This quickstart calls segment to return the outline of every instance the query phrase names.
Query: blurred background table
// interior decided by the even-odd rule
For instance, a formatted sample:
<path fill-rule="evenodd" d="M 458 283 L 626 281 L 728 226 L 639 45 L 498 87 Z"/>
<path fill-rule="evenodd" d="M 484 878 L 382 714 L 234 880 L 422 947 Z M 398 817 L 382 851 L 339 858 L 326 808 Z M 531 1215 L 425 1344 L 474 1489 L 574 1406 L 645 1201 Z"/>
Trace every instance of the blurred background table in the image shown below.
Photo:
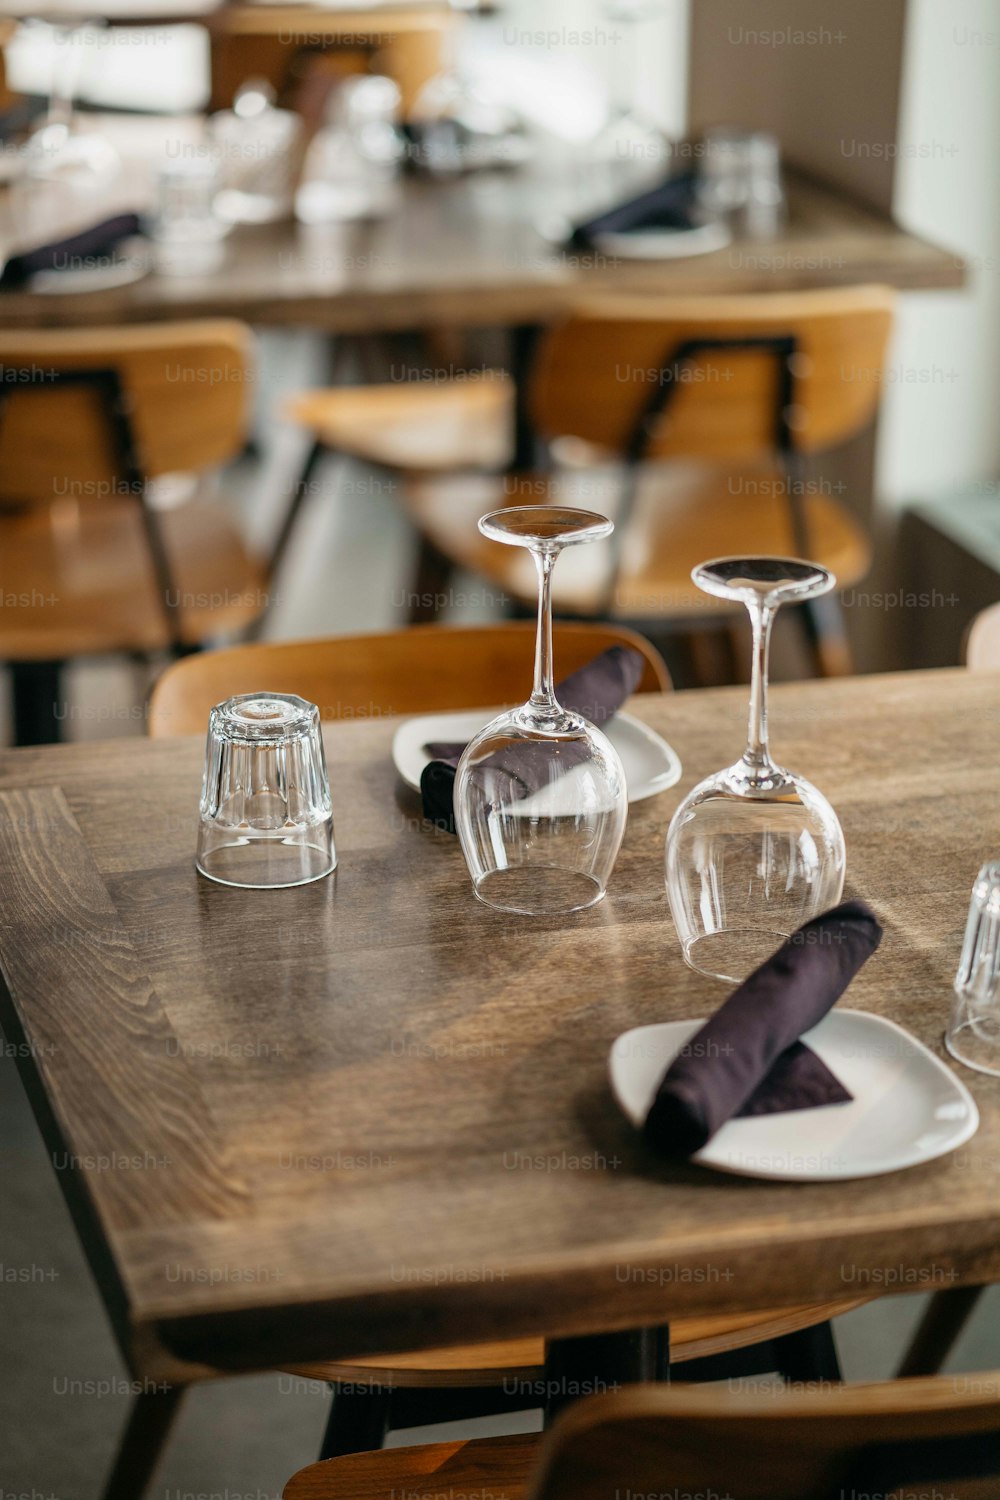
<path fill-rule="evenodd" d="M 20 289 L 0 296 L 0 313 L 8 327 L 31 327 L 108 324 L 225 314 L 266 326 L 300 326 L 340 333 L 402 330 L 428 326 L 501 327 L 547 321 L 587 293 L 611 291 L 674 294 L 753 292 L 875 281 L 906 289 L 958 289 L 966 280 L 962 258 L 904 230 L 874 210 L 803 176 L 789 174 L 789 224 L 775 239 L 739 242 L 707 255 L 661 262 L 627 261 L 588 250 L 561 250 L 546 238 L 539 225 L 586 215 L 592 210 L 592 175 L 539 167 L 474 175 L 450 181 L 404 180 L 398 210 L 383 220 L 309 231 L 291 222 L 237 228 L 229 238 L 226 264 L 204 277 L 152 276 L 109 291 L 51 296 Z"/>

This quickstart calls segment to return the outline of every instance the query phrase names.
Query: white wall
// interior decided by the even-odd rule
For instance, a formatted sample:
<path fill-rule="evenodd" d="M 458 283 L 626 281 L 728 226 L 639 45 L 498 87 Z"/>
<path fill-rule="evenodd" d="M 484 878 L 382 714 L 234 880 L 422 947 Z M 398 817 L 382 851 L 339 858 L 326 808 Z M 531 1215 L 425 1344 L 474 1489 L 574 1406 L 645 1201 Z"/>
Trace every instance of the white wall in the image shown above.
<path fill-rule="evenodd" d="M 501 69 L 524 108 L 568 139 L 582 142 L 599 130 L 609 100 L 628 88 L 642 112 L 649 114 L 670 136 L 679 136 L 685 128 L 689 0 L 649 0 L 649 8 L 658 13 L 631 26 L 613 18 L 613 0 L 505 0 L 498 16 L 471 21 L 468 28 L 469 46 L 479 58 L 490 58 L 490 67 Z M 567 83 L 564 97 L 558 81 L 560 75 Z"/>
<path fill-rule="evenodd" d="M 894 213 L 903 225 L 961 253 L 971 264 L 968 291 L 955 293 L 915 293 L 902 296 L 892 362 L 895 381 L 887 386 L 877 455 L 877 490 L 883 501 L 895 505 L 941 493 L 958 485 L 984 483 L 1000 477 L 1000 0 L 910 0 L 905 52 Z"/>

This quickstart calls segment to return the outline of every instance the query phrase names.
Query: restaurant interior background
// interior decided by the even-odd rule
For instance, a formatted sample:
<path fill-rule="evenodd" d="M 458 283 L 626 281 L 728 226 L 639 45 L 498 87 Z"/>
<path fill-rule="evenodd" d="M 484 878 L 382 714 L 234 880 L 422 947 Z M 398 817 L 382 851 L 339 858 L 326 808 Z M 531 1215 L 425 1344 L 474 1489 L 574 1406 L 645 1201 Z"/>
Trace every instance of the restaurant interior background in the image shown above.
<path fill-rule="evenodd" d="M 613 288 L 614 256 L 558 244 L 576 212 L 582 219 L 664 175 L 668 158 L 597 149 L 616 107 L 627 100 L 649 140 L 661 131 L 684 164 L 685 146 L 720 124 L 773 133 L 784 165 L 834 193 L 806 236 L 739 240 L 707 257 L 703 292 L 741 285 L 749 292 L 887 280 L 898 288 L 890 353 L 879 378 L 877 420 L 810 467 L 811 483 L 840 499 L 873 539 L 873 566 L 842 601 L 855 671 L 960 664 L 970 620 L 1000 597 L 1000 333 L 1000 0 L 653 0 L 633 8 L 626 0 L 500 0 L 489 8 L 462 7 L 441 57 L 513 141 L 531 143 L 531 161 L 421 179 L 421 190 L 449 196 L 444 237 L 476 218 L 475 234 L 427 286 L 406 286 L 407 258 L 428 226 L 423 216 L 394 240 L 398 258 L 381 261 L 378 221 L 299 227 L 312 307 L 336 300 L 332 321 L 279 305 L 297 271 L 282 259 L 259 272 L 275 291 L 240 307 L 240 264 L 272 226 L 240 224 L 223 242 L 220 269 L 165 267 L 153 226 L 154 265 L 131 285 L 67 291 L 38 280 L 0 286 L 0 339 L 4 331 L 129 324 L 142 306 L 167 319 L 174 299 L 186 318 L 214 275 L 216 316 L 228 306 L 255 327 L 252 427 L 245 448 L 217 474 L 162 484 L 157 503 L 166 509 L 198 494 L 262 549 L 280 525 L 311 445 L 310 433 L 287 413 L 289 396 L 341 382 L 473 380 L 512 356 L 507 330 L 508 273 L 529 277 L 533 322 L 544 322 L 545 290 L 597 267 L 603 293 Z M 127 1380 L 8 1055 L 0 1061 L 0 1262 L 50 1268 L 44 1282 L 0 1289 L 0 1361 L 8 1374 L 0 1397 L 0 1493 L 24 1490 L 78 1500 L 93 1496 L 125 1415 Z M 419 541 L 398 474 L 328 450 L 313 471 L 260 631 L 270 641 L 389 629 L 410 618 Z M 269 1495 L 316 1451 L 329 1398 L 325 1387 L 271 1374 L 207 1385 L 187 1400 L 157 1492 Z M 210 107 L 210 32 L 195 19 L 143 30 L 79 10 L 77 100 L 80 124 L 106 133 L 122 156 L 199 138 L 190 120 Z M 0 231 L 7 254 L 20 244 L 14 204 L 26 122 L 43 110 L 53 68 L 64 56 L 71 4 L 5 4 L 0 19 L 6 79 Z M 146 733 L 148 689 L 167 656 L 66 654 L 58 735 L 79 740 Z M 838 1322 L 838 1339 L 849 1378 L 889 1374 L 922 1303 L 915 1295 L 872 1304 Z M 495 583 L 462 566 L 430 612 L 447 623 L 502 618 L 511 603 Z M 994 1363 L 998 1303 L 994 1292 L 952 1358 L 955 1368 Z M 37 589 L 29 556 L 0 555 L 0 613 L 9 619 Z M 534 173 L 556 186 L 525 196 L 523 264 L 504 268 L 502 217 Z M 363 314 L 371 291 L 429 305 L 425 328 L 407 314 L 379 315 L 369 336 Z M 461 292 L 477 317 L 433 316 L 441 289 Z M 776 668 L 787 677 L 810 670 L 791 639 Z M 14 741 L 9 681 L 0 686 L 0 736 Z M 692 664 L 651 628 L 682 685 Z M 661 268 L 631 284 L 654 295 L 675 285 Z M 478 1422 L 475 1431 L 510 1430 L 511 1418 Z M 724 681 L 728 669 L 712 659 L 705 680 Z M 862 209 L 865 238 L 852 239 L 852 214 Z"/>

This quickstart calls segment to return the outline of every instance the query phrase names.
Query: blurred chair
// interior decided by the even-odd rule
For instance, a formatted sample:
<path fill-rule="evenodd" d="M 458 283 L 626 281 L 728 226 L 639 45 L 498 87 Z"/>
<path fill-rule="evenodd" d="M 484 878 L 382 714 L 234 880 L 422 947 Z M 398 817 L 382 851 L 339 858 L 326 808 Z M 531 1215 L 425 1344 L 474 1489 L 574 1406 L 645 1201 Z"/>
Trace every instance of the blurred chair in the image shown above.
<path fill-rule="evenodd" d="M 3 609 L 0 613 L 0 659 L 13 669 L 16 736 L 20 743 L 54 738 L 61 666 L 75 656 L 126 653 L 143 656 L 165 650 L 180 655 L 218 637 L 246 631 L 262 617 L 288 528 L 269 559 L 251 553 L 224 507 L 189 497 L 196 475 L 238 456 L 244 444 L 253 387 L 253 349 L 250 331 L 235 321 L 209 321 L 104 329 L 0 333 L 0 555 L 5 559 Z"/>
<path fill-rule="evenodd" d="M 380 73 L 393 78 L 401 90 L 403 119 L 409 119 L 421 90 L 445 68 L 453 35 L 463 17 L 443 5 L 408 3 L 400 7 L 373 8 L 362 18 L 363 5 L 349 12 L 307 4 L 287 4 L 280 7 L 234 7 L 222 14 L 211 30 L 211 109 L 230 108 L 240 86 L 252 77 L 267 79 L 283 103 L 296 108 L 296 93 L 318 72 L 329 78 L 368 72 Z"/>
<path fill-rule="evenodd" d="M 844 442 L 869 424 L 878 406 L 894 298 L 890 288 L 871 286 L 753 296 L 595 299 L 542 334 L 520 406 L 538 436 L 565 452 L 570 439 L 589 467 L 552 474 L 467 473 L 498 468 L 513 453 L 512 397 L 501 380 L 315 392 L 291 400 L 285 413 L 314 435 L 313 463 L 324 446 L 402 471 L 410 477 L 402 501 L 425 542 L 417 596 L 437 594 L 457 564 L 489 577 L 525 604 L 531 599 L 531 574 L 516 555 L 481 538 L 474 522 L 484 510 L 512 504 L 564 503 L 610 511 L 618 523 L 606 566 L 564 564 L 554 577 L 554 604 L 559 614 L 678 623 L 697 629 L 720 619 L 727 606 L 700 593 L 689 580 L 692 566 L 710 556 L 739 553 L 808 555 L 834 570 L 842 588 L 856 583 L 871 565 L 869 540 L 846 506 L 802 469 L 804 460 Z M 799 611 L 820 671 L 832 674 L 850 669 L 841 613 L 819 600 Z"/>
<path fill-rule="evenodd" d="M 204 733 L 211 707 L 233 694 L 267 689 L 295 693 L 318 705 L 323 719 L 432 712 L 522 702 L 530 691 L 535 626 L 526 622 L 464 627 L 428 625 L 373 635 L 349 635 L 318 640 L 247 645 L 186 658 L 167 669 L 154 686 L 147 723 L 153 737 Z M 645 664 L 638 691 L 666 691 L 672 686 L 664 662 L 653 646 L 640 635 L 623 627 L 594 624 L 558 624 L 554 631 L 555 660 L 561 677 L 567 675 L 613 645 L 629 646 L 642 654 Z"/>
<path fill-rule="evenodd" d="M 965 663 L 970 670 L 979 672 L 1000 670 L 1000 602 L 983 610 L 974 619 L 968 629 L 965 641 Z"/>
<path fill-rule="evenodd" d="M 947 1495 L 950 1500 L 994 1500 L 1000 1489 L 1000 1370 L 961 1383 L 943 1378 L 802 1391 L 728 1390 L 638 1385 L 581 1400 L 564 1413 L 549 1434 L 460 1441 L 360 1454 L 313 1465 L 293 1477 L 284 1488 L 284 1500 L 389 1500 L 400 1495 L 498 1494 L 508 1500 L 620 1500 L 621 1496 L 725 1497 L 729 1500 L 841 1500 L 880 1496 Z"/>

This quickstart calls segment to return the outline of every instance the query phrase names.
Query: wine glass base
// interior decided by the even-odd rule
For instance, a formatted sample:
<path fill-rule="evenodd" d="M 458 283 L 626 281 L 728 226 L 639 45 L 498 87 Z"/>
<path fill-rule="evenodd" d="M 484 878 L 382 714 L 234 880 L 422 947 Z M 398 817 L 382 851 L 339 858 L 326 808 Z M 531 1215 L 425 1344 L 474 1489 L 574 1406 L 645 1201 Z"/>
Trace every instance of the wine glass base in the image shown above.
<path fill-rule="evenodd" d="M 603 899 L 606 890 L 594 876 L 573 870 L 541 865 L 520 865 L 486 872 L 473 886 L 478 900 L 495 909 L 519 915 L 547 915 L 568 914 L 589 908 Z"/>
<path fill-rule="evenodd" d="M 784 930 L 760 928 L 730 928 L 703 935 L 684 946 L 684 958 L 691 968 L 707 976 L 728 982 L 738 984 L 771 956 L 790 934 Z"/>

